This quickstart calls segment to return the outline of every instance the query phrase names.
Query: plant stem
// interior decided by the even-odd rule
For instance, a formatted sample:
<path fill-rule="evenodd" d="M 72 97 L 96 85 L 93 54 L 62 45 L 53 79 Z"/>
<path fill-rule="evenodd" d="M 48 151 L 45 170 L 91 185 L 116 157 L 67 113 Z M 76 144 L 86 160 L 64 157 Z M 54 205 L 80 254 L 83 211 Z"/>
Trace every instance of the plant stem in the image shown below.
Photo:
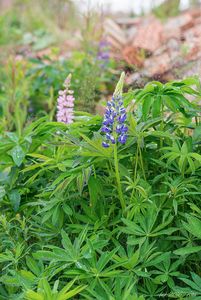
<path fill-rule="evenodd" d="M 164 107 L 162 103 L 161 116 L 162 120 L 160 126 L 160 131 L 163 132 L 164 130 Z M 163 146 L 163 140 L 161 136 L 160 138 L 160 148 L 164 147 Z"/>
<path fill-rule="evenodd" d="M 144 179 L 146 180 L 146 177 L 144 167 L 142 153 L 140 144 L 141 142 L 142 141 L 138 139 L 137 142 L 136 157 L 135 155 L 136 159 L 134 173 L 134 183 L 137 178 L 137 174 L 138 158 L 139 160 L 139 166 L 141 167 Z"/>
<path fill-rule="evenodd" d="M 139 155 L 141 166 L 142 171 L 144 179 L 145 181 L 146 179 L 146 177 L 144 167 L 143 161 L 141 147 L 140 149 L 140 144 L 138 144 L 139 150 Z"/>
<path fill-rule="evenodd" d="M 138 144 L 137 146 L 135 158 L 135 162 L 134 175 L 134 183 L 136 181 L 137 177 L 137 173 L 138 159 Z"/>
<path fill-rule="evenodd" d="M 122 191 L 120 179 L 119 168 L 118 158 L 117 151 L 117 146 L 115 143 L 114 148 L 114 160 L 115 172 L 117 184 L 117 187 L 120 201 L 123 212 L 124 211 L 126 207 L 125 202 Z"/>

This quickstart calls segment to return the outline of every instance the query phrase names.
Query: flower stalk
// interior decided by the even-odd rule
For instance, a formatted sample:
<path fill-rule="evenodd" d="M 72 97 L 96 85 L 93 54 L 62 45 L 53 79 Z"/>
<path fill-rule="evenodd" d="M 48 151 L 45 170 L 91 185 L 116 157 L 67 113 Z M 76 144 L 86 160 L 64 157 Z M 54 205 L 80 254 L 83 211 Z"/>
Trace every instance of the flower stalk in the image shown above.
<path fill-rule="evenodd" d="M 127 139 L 127 134 L 128 128 L 125 123 L 127 116 L 126 111 L 123 105 L 122 96 L 123 86 L 125 75 L 125 73 L 122 73 L 119 82 L 118 82 L 114 93 L 112 99 L 112 101 L 108 101 L 103 123 L 101 130 L 105 135 L 106 140 L 102 142 L 102 147 L 106 148 L 110 147 L 112 143 L 114 155 L 114 164 L 117 187 L 119 198 L 121 205 L 123 212 L 126 207 L 125 200 L 123 196 L 122 188 L 121 184 L 119 168 L 118 153 L 117 149 L 118 143 L 125 144 Z"/>
<path fill-rule="evenodd" d="M 125 202 L 123 195 L 121 183 L 120 178 L 119 166 L 118 155 L 117 148 L 117 144 L 114 144 L 114 161 L 115 173 L 117 185 L 118 193 L 120 201 L 121 206 L 123 211 L 124 211 L 126 207 Z"/>

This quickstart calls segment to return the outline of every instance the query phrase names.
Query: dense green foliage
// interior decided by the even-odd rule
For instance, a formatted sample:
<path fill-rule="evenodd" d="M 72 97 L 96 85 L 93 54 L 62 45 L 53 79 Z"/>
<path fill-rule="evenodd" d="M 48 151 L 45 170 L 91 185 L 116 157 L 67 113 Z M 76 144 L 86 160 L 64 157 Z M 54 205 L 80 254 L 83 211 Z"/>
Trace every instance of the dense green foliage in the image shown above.
<path fill-rule="evenodd" d="M 124 300 L 163 299 L 201 299 L 201 205 L 200 201 L 201 189 L 201 150 L 200 95 L 200 83 L 195 77 L 178 82 L 167 83 L 151 82 L 142 89 L 130 91 L 124 95 L 124 102 L 128 112 L 129 137 L 125 145 L 118 145 L 118 175 L 115 164 L 113 147 L 105 149 L 101 146 L 102 140 L 101 129 L 102 117 L 84 113 L 76 112 L 75 122 L 70 125 L 54 122 L 54 92 L 52 96 L 51 108 L 48 114 L 38 112 L 47 107 L 37 106 L 35 120 L 28 113 L 28 104 L 23 99 L 31 99 L 36 105 L 38 95 L 48 96 L 47 88 L 52 84 L 58 91 L 61 78 L 50 83 L 46 82 L 41 72 L 49 72 L 49 67 L 39 67 L 34 84 L 30 85 L 30 71 L 24 73 L 20 66 L 13 86 L 2 89 L 1 96 L 2 101 L 0 134 L 0 239 L 0 299 L 59 300 L 70 299 Z M 117 184 L 119 175 L 125 206 L 122 207 Z"/>

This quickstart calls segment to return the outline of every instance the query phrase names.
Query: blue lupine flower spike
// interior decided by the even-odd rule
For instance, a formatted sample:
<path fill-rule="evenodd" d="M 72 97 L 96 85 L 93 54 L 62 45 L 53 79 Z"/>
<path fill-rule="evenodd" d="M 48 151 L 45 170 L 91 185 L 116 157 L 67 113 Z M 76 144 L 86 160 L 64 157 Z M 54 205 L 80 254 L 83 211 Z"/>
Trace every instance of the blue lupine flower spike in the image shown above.
<path fill-rule="evenodd" d="M 103 141 L 102 146 L 106 148 L 108 148 L 111 144 L 122 143 L 120 144 L 125 144 L 127 139 L 127 134 L 128 128 L 125 123 L 126 121 L 127 116 L 126 114 L 126 110 L 123 105 L 122 96 L 123 87 L 125 75 L 125 73 L 123 72 L 117 85 L 111 101 L 108 101 L 103 121 L 101 130 L 105 135 L 105 141 Z"/>

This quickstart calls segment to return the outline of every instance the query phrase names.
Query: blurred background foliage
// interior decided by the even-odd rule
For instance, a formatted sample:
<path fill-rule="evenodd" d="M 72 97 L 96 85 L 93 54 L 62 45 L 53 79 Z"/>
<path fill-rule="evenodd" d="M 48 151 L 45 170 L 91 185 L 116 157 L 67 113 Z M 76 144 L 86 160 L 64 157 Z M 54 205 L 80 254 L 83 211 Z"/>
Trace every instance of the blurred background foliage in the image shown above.
<path fill-rule="evenodd" d="M 120 72 L 117 70 L 124 69 L 130 71 L 134 70 L 136 66 L 131 66 L 122 61 L 115 60 L 110 56 L 109 49 L 101 49 L 100 43 L 104 40 L 103 21 L 110 13 L 102 10 L 101 6 L 97 9 L 92 9 L 89 2 L 65 0 L 37 0 L 33 1 L 27 0 L 23 1 L 19 0 L 0 0 L 0 96 L 2 100 L 0 103 L 0 116 L 9 107 L 8 102 L 13 102 L 10 91 L 15 84 L 20 86 L 26 85 L 26 92 L 23 93 L 26 100 L 26 108 L 30 115 L 43 114 L 48 113 L 52 117 L 54 113 L 55 102 L 58 91 L 61 87 L 64 80 L 68 73 L 73 73 L 72 87 L 75 91 L 77 109 L 92 112 L 100 111 L 98 103 L 104 102 L 111 95 L 112 87 Z M 152 4 L 152 12 L 160 18 L 165 19 L 170 16 L 178 14 L 182 1 L 165 0 L 161 5 L 157 1 Z M 15 78 L 20 77 L 16 83 L 5 80 L 10 76 L 11 68 Z M 99 59 L 101 51 L 105 52 L 107 57 L 104 62 Z M 189 5 L 196 5 L 198 1 L 191 1 Z M 126 14 L 121 11 L 122 17 Z M 85 10 L 83 7 L 82 3 L 85 3 Z M 23 72 L 23 76 L 17 74 Z M 93 1 L 93 5 L 95 8 L 95 2 Z"/>

